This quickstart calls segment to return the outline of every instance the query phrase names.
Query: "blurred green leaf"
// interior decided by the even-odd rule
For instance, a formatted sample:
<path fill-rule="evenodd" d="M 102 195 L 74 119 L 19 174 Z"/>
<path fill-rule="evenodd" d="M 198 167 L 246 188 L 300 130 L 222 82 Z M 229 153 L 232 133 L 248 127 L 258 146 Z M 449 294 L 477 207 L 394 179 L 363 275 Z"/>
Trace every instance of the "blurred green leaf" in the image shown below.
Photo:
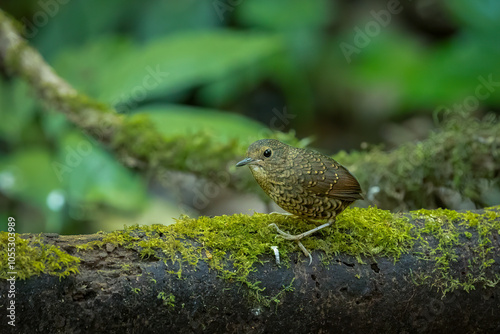
<path fill-rule="evenodd" d="M 70 1 L 37 2 L 33 7 L 33 15 L 28 16 L 23 18 L 23 23 L 27 26 L 26 35 L 47 59 L 51 59 L 64 47 L 80 45 L 86 41 L 97 39 L 114 31 L 125 22 L 130 19 L 130 11 L 134 11 L 135 7 L 128 6 L 124 5 L 124 0 L 109 0 L 104 2 L 97 0 L 88 0 L 82 1 L 74 0 Z M 47 20 L 43 23 L 44 13 Z"/>
<path fill-rule="evenodd" d="M 26 137 L 27 128 L 31 127 L 36 113 L 34 99 L 30 98 L 31 93 L 29 88 L 26 83 L 19 80 L 13 80 L 8 83 L 0 79 L 0 119 L 2 120 L 0 123 L 0 137 L 4 140 L 12 144 L 18 144 L 21 140 L 22 137 Z"/>
<path fill-rule="evenodd" d="M 211 28 L 221 25 L 221 22 L 215 10 L 211 1 L 183 0 L 185 1 L 159 1 L 141 2 L 134 14 L 135 32 L 142 40 L 146 40 L 169 33 L 175 33 L 180 31 L 195 30 Z"/>
<path fill-rule="evenodd" d="M 262 64 L 253 64 L 238 71 L 238 75 L 228 75 L 205 85 L 199 89 L 197 96 L 198 101 L 203 105 L 208 107 L 219 108 L 225 105 L 236 103 L 246 94 L 256 88 L 261 81 L 265 80 L 266 76 L 271 75 L 263 68 Z"/>
<path fill-rule="evenodd" d="M 456 17 L 459 20 L 466 24 L 466 26 L 482 32 L 482 33 L 489 32 L 499 33 L 500 25 L 500 2 L 492 0 L 455 0 L 451 1 L 445 1 L 447 6 Z"/>
<path fill-rule="evenodd" d="M 123 57 L 134 52 L 134 46 L 131 40 L 123 37 L 111 37 L 107 37 L 97 38 L 91 42 L 82 47 L 64 50 L 60 52 L 55 61 L 54 66 L 59 75 L 72 84 L 76 89 L 81 90 L 92 96 L 99 96 L 103 85 L 100 82 L 108 65 Z M 122 70 L 126 72 L 126 68 Z"/>
<path fill-rule="evenodd" d="M 242 25 L 263 30 L 269 30 L 280 34 L 286 46 L 285 52 L 280 56 L 272 59 L 272 64 L 269 68 L 271 81 L 282 90 L 288 104 L 292 106 L 291 110 L 297 116 L 296 123 L 298 127 L 309 127 L 314 116 L 313 111 L 317 109 L 315 103 L 312 88 L 307 73 L 315 66 L 321 54 L 324 41 L 324 32 L 327 26 L 334 22 L 337 11 L 335 2 L 325 0 L 313 1 L 289 0 L 267 1 L 263 0 L 243 1 L 240 6 L 236 7 L 236 18 Z"/>
<path fill-rule="evenodd" d="M 55 160 L 55 172 L 60 182 L 65 185 L 69 199 L 73 202 L 94 203 L 107 205 L 111 207 L 123 210 L 138 210 L 145 204 L 146 194 L 145 186 L 139 176 L 135 175 L 106 152 L 93 140 L 76 133 L 65 136 L 60 147 L 58 156 Z"/>
<path fill-rule="evenodd" d="M 63 48 L 70 46 L 78 46 L 102 37 L 115 35 L 118 30 L 122 36 L 130 36 L 141 41 L 145 41 L 174 32 L 212 28 L 222 24 L 211 2 L 190 0 L 178 1 L 150 1 L 140 2 L 132 0 L 109 0 L 104 2 L 99 0 L 71 0 L 73 1 L 39 2 L 33 2 L 32 8 L 33 14 L 23 18 L 23 23 L 28 26 L 27 37 L 33 40 L 35 44 L 49 60 Z M 44 16 L 39 12 L 45 12 L 50 17 L 44 25 L 39 23 Z"/>
<path fill-rule="evenodd" d="M 87 87 L 93 91 L 86 91 L 98 99 L 112 104 L 129 106 L 127 110 L 134 109 L 138 103 L 146 99 L 170 94 L 213 81 L 228 75 L 234 74 L 235 70 L 248 66 L 279 51 L 281 47 L 280 39 L 272 36 L 224 31 L 210 31 L 206 32 L 196 32 L 182 33 L 153 41 L 144 46 L 131 48 L 131 45 L 111 40 L 95 40 L 81 48 L 66 51 L 55 63 L 56 70 L 64 77 L 69 78 L 70 82 L 80 87 Z M 103 45 L 109 45 L 100 51 Z"/>
<path fill-rule="evenodd" d="M 36 147 L 27 149 L 18 150 L 7 156 L 0 159 L 0 190 L 12 198 L 18 198 L 46 211 L 48 195 L 54 190 L 58 190 L 62 188 L 51 166 L 53 159 L 46 149 Z"/>
<path fill-rule="evenodd" d="M 455 103 L 462 105 L 465 98 L 476 95 L 476 89 L 482 82 L 479 77 L 487 78 L 491 75 L 494 82 L 500 82 L 500 69 L 499 65 L 500 49 L 496 51 L 490 48 L 488 53 L 485 53 L 484 39 L 472 34 L 467 34 L 459 36 L 449 42 L 436 45 L 433 49 L 425 48 L 423 44 L 416 42 L 399 33 L 388 31 L 374 37 L 366 47 L 361 49 L 347 70 L 343 72 L 347 84 L 351 85 L 352 89 L 362 96 L 377 96 L 378 102 L 377 106 L 387 114 L 414 112 L 416 108 L 432 111 L 439 106 L 446 106 L 452 109 Z M 495 89 L 480 103 L 487 103 L 500 100 L 500 89 Z M 350 39 L 344 36 L 344 40 Z M 340 59 L 340 63 L 346 60 Z M 375 105 L 369 105 L 373 109 Z M 334 66 L 339 69 L 340 65 Z"/>
<path fill-rule="evenodd" d="M 142 114 L 147 114 L 157 127 L 159 131 L 167 137 L 171 137 L 179 135 L 187 136 L 202 132 L 214 134 L 220 142 L 227 142 L 235 138 L 243 141 L 243 143 L 248 144 L 255 140 L 271 135 L 271 131 L 266 127 L 260 123 L 239 115 L 215 110 L 177 105 L 159 105 L 157 106 L 150 106 L 137 110 Z"/>
<path fill-rule="evenodd" d="M 329 23 L 334 12 L 334 2 L 326 0 L 309 1 L 297 0 L 277 0 L 273 1 L 259 0 L 243 1 L 237 8 L 237 17 L 239 21 L 246 25 L 278 30 L 283 31 L 299 29 L 316 29 Z"/>

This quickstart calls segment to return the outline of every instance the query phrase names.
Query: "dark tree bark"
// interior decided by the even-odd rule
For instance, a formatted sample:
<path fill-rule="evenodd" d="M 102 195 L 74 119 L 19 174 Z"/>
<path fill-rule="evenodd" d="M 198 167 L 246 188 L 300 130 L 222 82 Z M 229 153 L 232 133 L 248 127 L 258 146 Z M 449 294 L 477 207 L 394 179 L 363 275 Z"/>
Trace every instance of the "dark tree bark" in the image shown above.
<path fill-rule="evenodd" d="M 4 279 L 0 283 L 2 319 L 0 326 L 0 333 L 257 333 L 454 333 L 500 333 L 500 285 L 484 286 L 478 285 L 468 292 L 460 289 L 444 294 L 433 287 L 433 279 L 419 285 L 414 273 L 436 277 L 435 264 L 421 260 L 419 244 L 397 261 L 388 258 L 364 259 L 364 265 L 351 256 L 340 255 L 329 265 L 320 264 L 318 252 L 314 252 L 311 266 L 301 253 L 293 254 L 291 267 L 277 266 L 273 258 L 263 257 L 264 262 L 251 275 L 252 280 L 260 280 L 267 296 L 277 296 L 270 306 L 248 296 L 248 289 L 240 283 L 219 278 L 216 270 L 209 270 L 207 262 L 201 260 L 197 267 L 183 265 L 182 278 L 167 271 L 177 270 L 178 265 L 158 260 L 142 260 L 136 251 L 112 246 L 76 252 L 74 245 L 86 241 L 98 239 L 103 235 L 73 236 L 48 235 L 44 242 L 53 244 L 81 258 L 80 273 L 60 280 L 56 277 L 44 275 L 16 282 L 16 327 L 8 325 L 5 310 L 9 285 Z M 470 252 L 475 241 L 473 237 L 457 246 L 462 260 L 453 263 L 450 270 L 452 276 L 461 278 L 468 273 L 467 259 L 475 256 Z M 500 256 L 498 235 L 492 241 L 495 251 L 491 258 L 496 262 L 489 268 L 488 277 L 500 273 Z M 283 286 L 292 286 L 294 290 L 284 291 Z"/>

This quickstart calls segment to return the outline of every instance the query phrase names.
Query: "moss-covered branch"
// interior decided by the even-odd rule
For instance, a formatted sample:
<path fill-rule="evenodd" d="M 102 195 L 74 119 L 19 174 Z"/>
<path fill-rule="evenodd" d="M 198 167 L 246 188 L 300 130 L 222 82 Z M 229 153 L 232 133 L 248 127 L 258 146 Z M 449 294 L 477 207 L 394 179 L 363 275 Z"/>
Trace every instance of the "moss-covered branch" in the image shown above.
<path fill-rule="evenodd" d="M 61 112 L 81 130 L 97 139 L 113 152 L 128 167 L 147 171 L 153 175 L 163 173 L 167 170 L 185 171 L 200 176 L 213 179 L 222 172 L 229 173 L 230 181 L 228 185 L 239 188 L 254 189 L 258 188 L 247 173 L 236 176 L 230 172 L 228 162 L 239 159 L 252 139 L 242 142 L 237 140 L 221 141 L 217 134 L 202 132 L 183 136 L 179 135 L 167 137 L 160 133 L 154 123 L 147 115 L 139 114 L 128 116 L 119 114 L 111 107 L 93 99 L 78 91 L 57 75 L 37 51 L 24 40 L 19 32 L 19 24 L 0 10 L 0 66 L 4 67 L 7 73 L 18 76 L 29 83 L 44 105 L 51 109 Z M 287 134 L 277 132 L 267 131 L 267 135 L 295 144 L 299 144 L 293 133 Z"/>
<path fill-rule="evenodd" d="M 352 332 L 457 332 L 485 332 L 495 328 L 500 306 L 497 301 L 500 296 L 500 215 L 497 207 L 480 212 L 459 212 L 447 210 L 423 210 L 400 215 L 373 208 L 365 209 L 347 209 L 338 219 L 336 225 L 304 240 L 304 245 L 313 251 L 313 262 L 311 266 L 293 243 L 277 237 L 268 224 L 273 222 L 294 233 L 309 229 L 309 223 L 289 217 L 259 214 L 250 217 L 241 215 L 194 219 L 182 216 L 175 225 L 134 226 L 122 231 L 85 236 L 23 235 L 24 242 L 19 240 L 19 276 L 28 279 L 16 281 L 19 328 L 30 333 L 34 328 L 48 332 L 75 332 L 79 327 L 98 332 L 149 331 L 204 332 L 310 332 L 348 330 Z M 0 293 L 4 301 L 10 285 L 2 279 Z M 280 256 L 279 265 L 270 246 L 277 246 Z M 7 269 L 4 265 L 0 272 L 5 279 Z M 5 256 L 6 249 L 2 241 L 1 257 Z M 43 300 L 43 303 L 30 304 L 30 300 Z M 7 325 L 3 321 L 0 326 L 3 332 Z"/>
<path fill-rule="evenodd" d="M 454 209 L 463 209 L 480 208 L 500 204 L 500 122 L 491 114 L 481 120 L 474 119 L 467 115 L 453 115 L 441 124 L 441 129 L 434 132 L 427 139 L 420 142 L 407 143 L 390 152 L 384 151 L 378 148 L 373 148 L 366 152 L 352 152 L 348 154 L 342 152 L 334 157 L 350 168 L 358 178 L 369 202 L 383 208 L 406 211 L 411 209 L 444 207 Z"/>
<path fill-rule="evenodd" d="M 64 113 L 69 119 L 82 129 L 94 133 L 99 133 L 103 139 L 107 138 L 112 131 L 121 124 L 121 117 L 108 107 L 98 102 L 93 100 L 77 91 L 55 73 L 53 69 L 47 64 L 37 50 L 31 47 L 19 33 L 19 24 L 0 9 L 0 63 L 9 74 L 16 75 L 27 81 L 36 92 L 46 106 Z"/>

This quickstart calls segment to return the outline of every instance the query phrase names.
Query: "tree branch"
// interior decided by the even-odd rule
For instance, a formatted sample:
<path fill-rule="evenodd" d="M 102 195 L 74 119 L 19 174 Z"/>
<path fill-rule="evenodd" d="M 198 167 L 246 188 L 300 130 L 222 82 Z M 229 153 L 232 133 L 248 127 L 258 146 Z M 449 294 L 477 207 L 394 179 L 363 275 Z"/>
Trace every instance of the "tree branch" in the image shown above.
<path fill-rule="evenodd" d="M 139 114 L 126 117 L 117 113 L 114 109 L 79 92 L 57 75 L 54 71 L 43 59 L 41 55 L 24 40 L 18 31 L 16 22 L 0 9 L 0 61 L 7 72 L 18 76 L 27 81 L 46 106 L 62 113 L 81 130 L 101 142 L 116 155 L 119 160 L 127 166 L 161 175 L 167 170 L 172 170 L 189 172 L 202 177 L 213 178 L 223 170 L 231 175 L 229 186 L 258 189 L 248 174 L 236 176 L 229 172 L 228 161 L 235 161 L 246 149 L 247 143 L 239 143 L 234 140 L 228 143 L 222 143 L 209 134 L 201 133 L 186 138 L 185 136 L 166 137 L 161 134 L 148 116 Z M 276 136 L 292 139 L 294 135 L 276 134 Z M 189 161 L 183 157 L 190 156 Z"/>
<path fill-rule="evenodd" d="M 390 214 L 384 210 L 372 209 L 349 209 L 338 218 L 336 226 L 303 241 L 313 250 L 313 265 L 295 247 L 295 243 L 274 237 L 274 231 L 266 226 L 271 220 L 285 229 L 307 229 L 307 223 L 288 217 L 258 214 L 251 217 L 240 215 L 193 219 L 185 217 L 171 226 L 133 227 L 123 231 L 81 236 L 42 235 L 37 249 L 44 249 L 45 258 L 54 256 L 44 247 L 56 247 L 80 259 L 79 274 L 69 273 L 71 262 L 67 260 L 58 273 L 36 275 L 15 284 L 16 332 L 34 332 L 71 333 L 85 331 L 99 333 L 139 332 L 144 333 L 167 332 L 184 333 L 202 332 L 219 333 L 253 332 L 280 333 L 336 332 L 425 333 L 483 333 L 499 331 L 500 293 L 500 215 L 497 210 L 461 213 L 445 210 L 412 212 L 406 215 Z M 0 289 L 2 300 L 6 301 L 11 282 L 1 280 Z M 281 265 L 277 264 L 270 245 L 277 245 L 281 256 Z M 0 324 L 0 330 L 5 333 L 11 328 L 4 319 Z M 34 242 L 36 235 L 23 235 L 24 239 Z M 44 260 L 32 253 L 32 261 Z M 364 227 L 366 216 L 372 221 Z"/>

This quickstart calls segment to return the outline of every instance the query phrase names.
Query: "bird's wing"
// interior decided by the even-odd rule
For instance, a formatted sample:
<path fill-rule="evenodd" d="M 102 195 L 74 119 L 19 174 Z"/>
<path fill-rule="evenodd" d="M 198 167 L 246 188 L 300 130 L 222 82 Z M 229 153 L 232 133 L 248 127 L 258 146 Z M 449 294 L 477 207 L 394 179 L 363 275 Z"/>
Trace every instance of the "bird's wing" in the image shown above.
<path fill-rule="evenodd" d="M 302 180 L 302 185 L 306 191 L 315 194 L 347 201 L 354 201 L 359 199 L 363 199 L 361 188 L 355 177 L 345 168 L 332 159 L 326 157 L 312 163 L 312 171 L 303 175 Z"/>

